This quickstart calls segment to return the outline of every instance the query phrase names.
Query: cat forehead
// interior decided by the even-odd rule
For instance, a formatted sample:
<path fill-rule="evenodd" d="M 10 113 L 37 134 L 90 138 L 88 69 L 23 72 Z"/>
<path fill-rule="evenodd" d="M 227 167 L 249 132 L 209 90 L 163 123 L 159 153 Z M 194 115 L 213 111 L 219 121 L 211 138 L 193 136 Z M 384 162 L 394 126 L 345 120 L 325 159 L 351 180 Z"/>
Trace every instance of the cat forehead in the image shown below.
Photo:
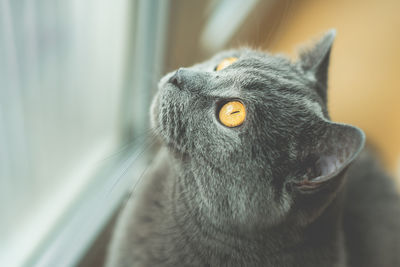
<path fill-rule="evenodd" d="M 298 67 L 297 64 L 293 64 L 288 58 L 278 55 L 272 55 L 264 52 L 243 48 L 241 49 L 224 51 L 217 54 L 207 61 L 201 64 L 194 65 L 193 68 L 200 70 L 210 71 L 214 71 L 218 65 L 226 59 L 234 58 L 238 59 L 215 74 L 219 77 L 224 77 L 228 80 L 234 80 L 244 86 L 254 83 L 261 84 L 259 83 L 278 82 L 284 85 L 286 83 L 289 85 L 296 81 L 296 82 L 307 83 L 308 79 L 307 78 Z"/>
<path fill-rule="evenodd" d="M 284 102 L 288 105 L 299 108 L 301 110 L 307 110 L 321 118 L 325 119 L 324 110 L 317 98 L 316 93 L 312 86 L 313 81 L 296 64 L 291 62 L 288 58 L 278 55 L 273 55 L 260 51 L 244 48 L 240 49 L 224 51 L 217 54 L 207 61 L 193 66 L 192 68 L 201 72 L 205 71 L 212 74 L 207 76 L 209 81 L 204 84 L 205 94 L 213 97 L 234 98 L 249 97 L 259 103 L 263 103 L 271 108 L 274 104 L 268 100 L 274 99 L 278 106 L 282 107 Z M 220 71 L 215 71 L 216 66 L 225 59 L 233 57 L 238 59 L 231 64 Z M 278 103 L 280 98 L 283 103 Z"/>
<path fill-rule="evenodd" d="M 214 86 L 219 87 L 224 87 L 227 89 L 236 89 L 246 91 L 263 91 L 285 89 L 282 93 L 286 93 L 290 89 L 301 91 L 302 88 L 304 94 L 312 81 L 299 69 L 297 65 L 292 63 L 286 58 L 282 56 L 271 55 L 263 52 L 246 49 L 239 50 L 231 50 L 222 52 L 216 55 L 209 60 L 203 63 L 195 65 L 192 68 L 199 71 L 209 71 L 213 74 L 209 76 L 213 81 L 209 85 L 211 91 L 215 90 Z M 238 59 L 220 71 L 215 71 L 216 66 L 225 59 L 234 57 Z"/>

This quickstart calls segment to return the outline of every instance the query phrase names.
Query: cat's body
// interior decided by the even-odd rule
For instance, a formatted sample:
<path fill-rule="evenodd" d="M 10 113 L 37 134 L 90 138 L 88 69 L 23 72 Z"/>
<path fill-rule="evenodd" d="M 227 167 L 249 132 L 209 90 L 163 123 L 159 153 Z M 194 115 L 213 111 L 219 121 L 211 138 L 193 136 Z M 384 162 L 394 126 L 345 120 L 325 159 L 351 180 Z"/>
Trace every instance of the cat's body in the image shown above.
<path fill-rule="evenodd" d="M 278 250 L 280 239 L 296 239 L 299 234 L 284 230 L 282 237 L 276 236 L 272 239 L 267 232 L 265 237 L 265 251 L 261 245 L 259 251 L 248 245 L 253 237 L 247 236 L 242 249 L 232 246 L 230 237 L 214 228 L 199 224 L 195 221 L 195 217 L 190 217 L 183 226 L 174 221 L 168 200 L 173 190 L 168 182 L 174 175 L 167 152 L 162 150 L 155 163 L 144 178 L 143 190 L 137 198 L 130 199 L 119 222 L 115 235 L 117 239 L 111 252 L 108 266 L 247 266 L 346 266 L 353 267 L 400 266 L 400 209 L 398 196 L 391 179 L 385 176 L 371 157 L 367 155 L 361 156 L 349 169 L 341 206 L 344 210 L 344 215 L 339 211 L 334 211 L 327 222 L 326 231 L 322 228 L 319 232 L 309 236 L 317 240 L 305 240 L 283 250 Z M 228 253 L 222 257 L 216 253 L 220 250 Z M 261 230 L 255 239 L 263 239 Z M 188 234 L 186 228 L 193 229 Z M 204 237 L 209 239 L 202 244 Z M 304 264 L 307 259 L 308 265 Z"/>
<path fill-rule="evenodd" d="M 383 266 L 387 267 L 394 266 L 400 266 L 400 198 L 393 179 L 385 174 L 373 154 L 364 152 L 359 157 L 349 169 L 347 176 L 347 184 L 345 188 L 345 199 L 343 209 L 343 227 L 345 235 L 345 243 L 348 255 L 349 267 L 366 266 L 364 267 Z"/>
<path fill-rule="evenodd" d="M 153 104 L 153 126 L 165 144 L 134 198 L 129 200 L 118 221 L 108 259 L 107 267 L 150 266 L 315 266 L 336 267 L 400 266 L 400 202 L 391 182 L 368 156 L 357 157 L 364 143 L 364 133 L 354 127 L 329 121 L 326 106 L 326 83 L 330 49 L 334 35 L 331 31 L 312 50 L 302 55 L 300 63 L 292 63 L 285 59 L 249 50 L 227 51 L 204 63 L 169 74 L 160 83 L 160 90 Z M 246 119 L 235 127 L 227 126 L 218 114 L 222 106 L 238 100 L 246 109 Z M 227 57 L 239 59 L 225 69 L 215 71 L 218 62 Z"/>

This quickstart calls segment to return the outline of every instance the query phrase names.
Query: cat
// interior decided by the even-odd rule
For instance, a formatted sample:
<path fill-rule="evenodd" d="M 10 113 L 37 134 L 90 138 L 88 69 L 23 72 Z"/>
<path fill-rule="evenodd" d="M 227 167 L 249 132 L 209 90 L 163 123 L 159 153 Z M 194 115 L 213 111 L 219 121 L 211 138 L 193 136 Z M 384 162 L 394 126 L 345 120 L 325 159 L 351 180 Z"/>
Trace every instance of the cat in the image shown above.
<path fill-rule="evenodd" d="M 152 126 L 163 145 L 134 197 L 129 200 L 119 217 L 110 246 L 106 267 L 148 266 L 312 266 L 337 267 L 400 266 L 400 200 L 391 180 L 383 171 L 372 154 L 364 149 L 365 134 L 357 127 L 331 121 L 327 109 L 327 88 L 330 53 L 336 32 L 331 29 L 310 48 L 301 52 L 298 60 L 292 61 L 281 55 L 274 55 L 245 48 L 221 52 L 205 62 L 169 73 L 161 79 L 158 90 L 151 107 Z"/>

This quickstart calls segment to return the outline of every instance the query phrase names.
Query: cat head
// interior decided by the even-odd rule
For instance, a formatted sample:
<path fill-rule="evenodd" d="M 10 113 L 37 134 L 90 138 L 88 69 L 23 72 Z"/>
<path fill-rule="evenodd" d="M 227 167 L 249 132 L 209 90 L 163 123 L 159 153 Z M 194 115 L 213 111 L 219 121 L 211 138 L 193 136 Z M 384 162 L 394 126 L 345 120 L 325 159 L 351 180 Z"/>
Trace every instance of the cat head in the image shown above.
<path fill-rule="evenodd" d="M 247 49 L 232 50 L 219 53 L 209 60 L 188 68 L 181 68 L 166 75 L 159 83 L 159 90 L 152 104 L 152 120 L 153 128 L 173 154 L 176 161 L 183 166 L 180 170 L 190 179 L 186 185 L 190 187 L 202 210 L 217 222 L 245 224 L 259 222 L 269 225 L 276 224 L 293 215 L 306 221 L 311 221 L 329 204 L 340 187 L 344 170 L 355 158 L 364 144 L 364 135 L 361 130 L 353 126 L 331 122 L 327 110 L 327 77 L 330 52 L 335 33 L 331 30 L 309 50 L 302 52 L 298 60 L 293 63 L 285 57 Z"/>

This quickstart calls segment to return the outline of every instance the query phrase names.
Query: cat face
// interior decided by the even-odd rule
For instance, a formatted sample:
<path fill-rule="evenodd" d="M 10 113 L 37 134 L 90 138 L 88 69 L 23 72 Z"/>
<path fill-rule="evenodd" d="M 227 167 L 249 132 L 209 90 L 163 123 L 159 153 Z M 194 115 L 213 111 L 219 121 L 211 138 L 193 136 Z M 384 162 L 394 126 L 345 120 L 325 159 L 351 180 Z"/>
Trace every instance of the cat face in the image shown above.
<path fill-rule="evenodd" d="M 312 50 L 302 54 L 299 61 L 294 63 L 285 58 L 247 49 L 225 51 L 202 63 L 167 74 L 159 83 L 159 91 L 152 104 L 152 121 L 154 129 L 175 156 L 178 162 L 185 163 L 184 172 L 193 176 L 193 187 L 197 189 L 198 201 L 209 214 L 210 218 L 214 218 L 246 224 L 257 222 L 270 225 L 279 223 L 290 214 L 295 206 L 304 200 L 305 191 L 316 191 L 315 196 L 320 198 L 318 191 L 334 177 L 338 176 L 359 151 L 363 143 L 363 133 L 355 127 L 330 122 L 326 106 L 326 75 L 333 35 L 329 33 Z M 328 200 L 324 199 L 311 210 L 302 210 L 302 217 L 312 217 L 321 210 Z"/>

